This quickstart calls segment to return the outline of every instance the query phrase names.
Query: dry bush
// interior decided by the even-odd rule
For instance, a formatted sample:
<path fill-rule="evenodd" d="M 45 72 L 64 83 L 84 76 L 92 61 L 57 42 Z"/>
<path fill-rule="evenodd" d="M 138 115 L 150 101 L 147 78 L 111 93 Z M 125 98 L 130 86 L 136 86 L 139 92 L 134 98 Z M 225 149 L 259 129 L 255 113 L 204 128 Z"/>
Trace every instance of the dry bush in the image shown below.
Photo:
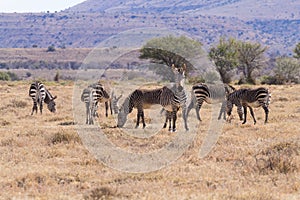
<path fill-rule="evenodd" d="M 90 192 L 90 194 L 84 196 L 84 199 L 87 200 L 102 200 L 111 199 L 116 195 L 110 188 L 106 187 L 102 187 L 94 189 Z"/>
<path fill-rule="evenodd" d="M 20 100 L 12 99 L 9 105 L 10 107 L 17 108 L 23 108 L 27 107 L 28 103 L 27 105 L 27 102 Z"/>
<path fill-rule="evenodd" d="M 54 144 L 63 143 L 68 144 L 73 142 L 74 143 L 81 143 L 81 141 L 78 135 L 74 132 L 70 133 L 65 131 L 66 130 L 60 130 L 60 131 L 54 134 L 50 139 L 50 143 L 56 145 Z"/>
<path fill-rule="evenodd" d="M 74 125 L 77 124 L 73 121 L 64 121 L 66 122 L 62 122 L 57 125 L 66 126 Z"/>
<path fill-rule="evenodd" d="M 286 142 L 282 142 L 277 144 L 260 151 L 255 157 L 256 163 L 256 167 L 259 172 L 260 173 L 265 174 L 269 172 L 270 171 L 286 174 L 300 170 L 299 169 L 296 162 L 295 164 L 296 156 L 298 156 L 299 155 L 300 149 L 299 145 L 295 143 Z"/>
<path fill-rule="evenodd" d="M 9 121 L 2 119 L 0 121 L 0 125 L 3 126 L 7 126 L 11 124 Z"/>

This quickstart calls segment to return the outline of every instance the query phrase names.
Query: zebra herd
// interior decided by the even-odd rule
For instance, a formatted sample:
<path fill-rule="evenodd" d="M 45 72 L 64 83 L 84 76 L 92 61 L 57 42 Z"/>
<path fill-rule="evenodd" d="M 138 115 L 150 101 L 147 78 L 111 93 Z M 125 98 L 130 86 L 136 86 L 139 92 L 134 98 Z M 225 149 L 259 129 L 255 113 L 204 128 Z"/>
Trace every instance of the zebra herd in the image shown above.
<path fill-rule="evenodd" d="M 232 86 L 224 84 L 215 88 L 207 84 L 199 83 L 192 86 L 191 95 L 191 100 L 187 107 L 187 95 L 184 88 L 184 82 L 186 70 L 186 66 L 178 67 L 172 66 L 175 83 L 171 88 L 164 86 L 160 88 L 150 90 L 142 89 L 136 89 L 126 98 L 119 109 L 118 102 L 122 96 L 117 97 L 114 93 L 110 94 L 100 82 L 90 85 L 82 91 L 81 97 L 81 101 L 85 103 L 86 109 L 86 124 L 94 124 L 94 118 L 99 116 L 97 112 L 99 103 L 105 103 L 106 117 L 108 117 L 108 110 L 110 107 L 110 114 L 118 114 L 117 127 L 122 128 L 125 124 L 127 120 L 127 115 L 132 112 L 135 107 L 137 111 L 136 129 L 141 121 L 144 129 L 146 127 L 145 120 L 144 110 L 147 106 L 156 104 L 161 105 L 166 114 L 163 128 L 167 127 L 169 121 L 169 131 L 176 131 L 177 112 L 181 109 L 186 132 L 188 129 L 187 119 L 190 111 L 194 108 L 196 111 L 197 119 L 201 122 L 200 111 L 204 101 L 209 104 L 216 103 L 222 103 L 218 119 L 221 119 L 221 116 L 229 122 L 231 121 L 232 117 L 231 113 L 234 105 L 236 106 L 239 117 L 245 124 L 247 117 L 247 109 L 248 107 L 255 125 L 256 121 L 252 108 L 263 107 L 265 114 L 265 124 L 268 120 L 269 106 L 271 96 L 269 92 L 266 88 L 260 87 L 256 89 L 236 89 Z M 56 96 L 52 96 L 42 83 L 35 82 L 30 85 L 29 94 L 33 101 L 32 115 L 38 109 L 36 105 L 40 105 L 40 111 L 42 114 L 43 102 L 47 104 L 48 109 L 52 112 L 55 112 L 55 102 Z M 226 118 L 226 113 L 228 117 Z"/>

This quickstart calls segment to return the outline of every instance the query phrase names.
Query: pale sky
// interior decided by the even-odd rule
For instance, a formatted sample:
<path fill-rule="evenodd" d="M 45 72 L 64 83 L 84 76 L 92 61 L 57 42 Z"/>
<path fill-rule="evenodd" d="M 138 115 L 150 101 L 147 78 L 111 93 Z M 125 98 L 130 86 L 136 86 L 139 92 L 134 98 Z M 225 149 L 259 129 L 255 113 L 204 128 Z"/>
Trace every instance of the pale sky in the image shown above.
<path fill-rule="evenodd" d="M 84 0 L 0 0 L 0 13 L 7 12 L 5 13 L 16 12 L 44 12 L 49 11 L 51 12 L 64 10 L 77 4 L 86 1 Z"/>

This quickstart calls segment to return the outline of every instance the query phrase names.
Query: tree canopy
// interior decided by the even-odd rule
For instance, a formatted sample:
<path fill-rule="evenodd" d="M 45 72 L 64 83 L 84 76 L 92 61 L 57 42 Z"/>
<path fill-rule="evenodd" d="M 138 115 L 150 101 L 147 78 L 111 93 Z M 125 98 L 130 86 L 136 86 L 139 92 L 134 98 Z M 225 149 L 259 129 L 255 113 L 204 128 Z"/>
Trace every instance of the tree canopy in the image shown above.
<path fill-rule="evenodd" d="M 210 50 L 209 55 L 210 59 L 212 59 L 216 66 L 216 69 L 219 73 L 223 82 L 225 83 L 229 83 L 231 82 L 232 72 L 237 66 L 238 62 L 237 55 L 236 41 L 235 40 L 231 38 L 227 40 L 223 38 L 221 38 L 218 45 L 216 47 L 212 47 Z"/>
<path fill-rule="evenodd" d="M 246 83 L 255 84 L 255 77 L 253 77 L 253 71 L 262 67 L 265 60 L 263 55 L 264 53 L 267 49 L 267 47 L 262 47 L 262 45 L 258 43 L 254 43 L 246 42 L 239 41 L 237 44 L 238 52 L 238 58 L 239 62 L 238 69 L 241 70 L 245 78 Z"/>
<path fill-rule="evenodd" d="M 150 59 L 154 63 L 164 64 L 171 68 L 173 63 L 176 67 L 186 64 L 187 68 L 187 72 L 188 71 L 194 68 L 188 60 L 193 57 L 195 57 L 204 53 L 202 49 L 202 44 L 199 42 L 189 38 L 185 36 L 176 37 L 171 35 L 159 38 L 155 38 L 150 40 L 142 47 L 141 52 L 140 58 L 145 59 Z"/>

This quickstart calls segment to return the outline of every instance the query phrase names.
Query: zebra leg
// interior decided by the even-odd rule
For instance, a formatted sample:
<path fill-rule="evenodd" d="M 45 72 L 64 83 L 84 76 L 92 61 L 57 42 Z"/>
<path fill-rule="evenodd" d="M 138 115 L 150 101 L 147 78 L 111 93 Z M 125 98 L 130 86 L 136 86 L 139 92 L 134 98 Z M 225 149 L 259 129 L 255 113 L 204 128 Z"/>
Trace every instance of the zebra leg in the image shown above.
<path fill-rule="evenodd" d="M 265 122 L 263 123 L 267 123 L 268 119 L 268 115 L 269 111 L 268 107 L 264 105 L 263 108 L 265 112 Z"/>
<path fill-rule="evenodd" d="M 191 100 L 191 101 L 187 109 L 186 114 L 186 119 L 188 117 L 190 110 L 194 107 L 194 103 L 192 99 Z"/>
<path fill-rule="evenodd" d="M 185 130 L 188 131 L 189 129 L 187 123 L 187 116 L 186 107 L 182 107 L 182 115 L 184 120 Z"/>
<path fill-rule="evenodd" d="M 227 122 L 231 123 L 232 116 L 231 116 L 233 105 L 234 104 L 229 101 L 227 101 L 226 104 L 226 110 L 228 117 L 227 118 Z"/>
<path fill-rule="evenodd" d="M 89 105 L 90 104 L 86 103 L 86 124 L 89 124 L 90 113 L 89 110 Z"/>
<path fill-rule="evenodd" d="M 108 106 L 109 108 L 108 102 L 105 102 L 105 107 L 106 113 L 106 117 L 108 117 Z"/>
<path fill-rule="evenodd" d="M 240 121 L 244 120 L 243 119 L 243 112 L 242 108 L 244 107 L 240 106 L 237 106 L 237 110 L 239 117 Z"/>
<path fill-rule="evenodd" d="M 40 113 L 42 114 L 43 105 L 43 101 L 41 101 L 40 104 Z"/>
<path fill-rule="evenodd" d="M 197 105 L 195 109 L 196 109 L 197 120 L 198 119 L 200 121 L 202 121 L 200 115 L 200 111 L 202 104 L 202 103 L 198 105 Z"/>
<path fill-rule="evenodd" d="M 146 126 L 144 116 L 144 112 L 142 111 L 141 116 L 142 118 L 143 128 L 147 127 Z"/>
<path fill-rule="evenodd" d="M 243 106 L 244 110 L 244 120 L 242 124 L 245 124 L 246 123 L 247 113 L 247 106 Z"/>
<path fill-rule="evenodd" d="M 109 105 L 110 103 L 110 107 L 111 115 L 113 115 L 112 102 L 110 101 Z"/>
<path fill-rule="evenodd" d="M 219 121 L 221 118 L 223 113 L 223 119 L 226 120 L 226 111 L 225 113 L 226 105 L 226 101 L 223 101 L 221 106 L 218 118 Z"/>
<path fill-rule="evenodd" d="M 169 116 L 168 111 L 166 111 L 165 118 L 165 122 L 163 126 L 163 128 L 166 128 L 168 120 L 169 120 Z M 164 110 L 161 110 L 161 114 L 163 111 Z"/>
<path fill-rule="evenodd" d="M 37 102 L 34 101 L 33 104 L 32 112 L 31 114 L 32 116 L 35 110 L 37 112 L 38 107 L 37 109 Z"/>
<path fill-rule="evenodd" d="M 250 112 L 252 117 L 254 121 L 254 126 L 256 124 L 256 120 L 254 114 L 252 107 L 249 107 Z"/>
<path fill-rule="evenodd" d="M 175 132 L 176 132 L 176 126 L 177 114 L 177 110 L 173 110 L 172 112 L 173 118 L 173 127 L 172 131 Z"/>

